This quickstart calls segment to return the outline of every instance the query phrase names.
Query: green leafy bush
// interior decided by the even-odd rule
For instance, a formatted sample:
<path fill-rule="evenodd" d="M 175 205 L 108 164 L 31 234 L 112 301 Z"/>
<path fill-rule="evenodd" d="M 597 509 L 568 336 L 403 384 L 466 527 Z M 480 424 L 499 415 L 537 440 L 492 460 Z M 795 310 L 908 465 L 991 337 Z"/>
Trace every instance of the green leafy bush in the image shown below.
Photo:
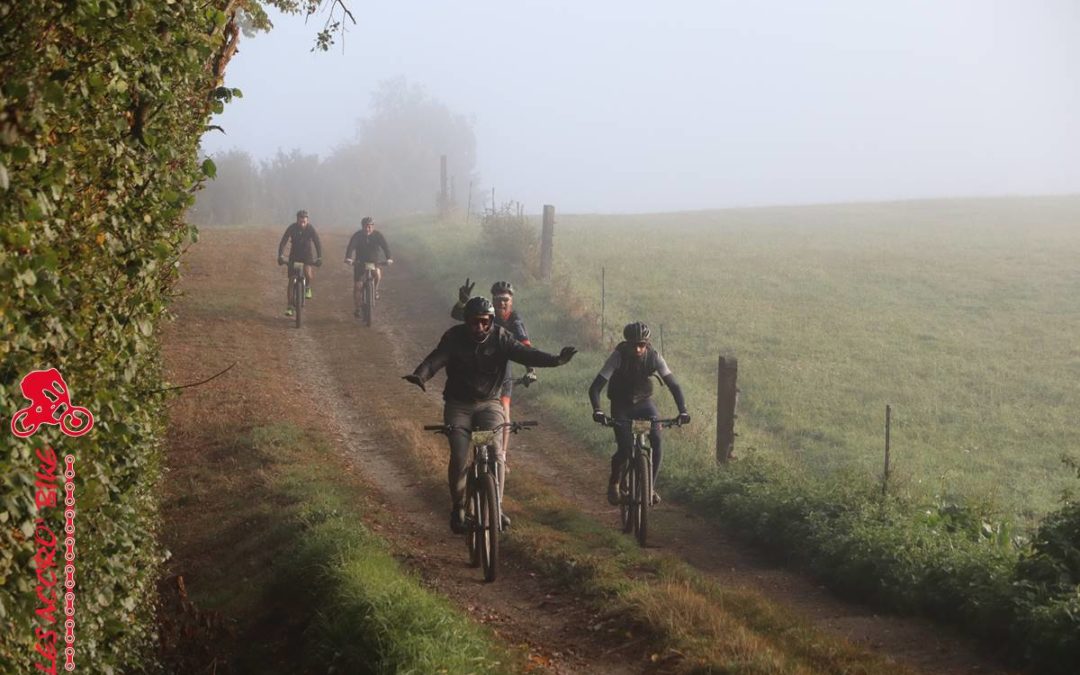
<path fill-rule="evenodd" d="M 97 422 L 88 435 L 70 440 L 49 426 L 28 440 L 15 439 L 4 430 L 0 527 L 0 672 L 32 671 L 35 607 L 32 525 L 38 514 L 33 501 L 34 448 L 50 445 L 76 457 L 77 532 L 76 665 L 82 672 L 111 673 L 145 666 L 154 638 L 155 581 L 162 553 L 156 541 L 157 518 L 154 486 L 159 475 L 163 404 L 156 325 L 163 318 L 183 246 L 195 236 L 182 217 L 202 176 L 213 174 L 213 163 L 198 164 L 197 144 L 211 114 L 236 92 L 220 85 L 238 35 L 236 2 L 177 3 L 164 0 L 99 0 L 64 3 L 30 0 L 0 4 L 4 57 L 0 62 L 0 287 L 0 407 L 6 416 L 24 406 L 18 383 L 31 370 L 56 366 L 72 389 L 73 401 L 92 410 Z M 53 532 L 62 529 L 60 509 L 47 511 Z"/>

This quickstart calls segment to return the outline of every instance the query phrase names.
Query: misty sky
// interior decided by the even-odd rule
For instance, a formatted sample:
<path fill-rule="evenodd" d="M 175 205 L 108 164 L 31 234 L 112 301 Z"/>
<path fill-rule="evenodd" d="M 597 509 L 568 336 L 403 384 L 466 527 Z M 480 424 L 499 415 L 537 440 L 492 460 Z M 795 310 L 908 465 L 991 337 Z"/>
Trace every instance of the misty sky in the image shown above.
<path fill-rule="evenodd" d="M 402 75 L 451 108 L 475 119 L 481 189 L 496 187 L 498 200 L 518 199 L 533 213 L 548 202 L 564 212 L 623 212 L 924 197 L 1080 192 L 1080 3 L 1075 0 L 821 0 L 724 1 L 718 0 L 496 0 L 371 2 L 348 0 L 359 23 L 328 53 L 309 52 L 322 18 L 275 17 L 275 30 L 243 42 L 228 71 L 227 84 L 245 92 L 217 120 L 228 132 L 203 139 L 208 153 L 238 147 L 261 159 L 294 147 L 323 155 L 355 134 L 356 120 L 367 115 L 372 89 L 380 81 Z"/>

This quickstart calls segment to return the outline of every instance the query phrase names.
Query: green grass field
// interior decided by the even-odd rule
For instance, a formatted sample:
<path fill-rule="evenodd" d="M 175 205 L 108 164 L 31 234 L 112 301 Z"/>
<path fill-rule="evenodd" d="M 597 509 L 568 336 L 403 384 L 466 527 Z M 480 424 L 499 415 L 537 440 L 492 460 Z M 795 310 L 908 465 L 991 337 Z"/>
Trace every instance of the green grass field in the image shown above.
<path fill-rule="evenodd" d="M 684 384 L 698 424 L 668 454 L 671 471 L 692 474 L 712 458 L 716 361 L 720 353 L 739 357 L 741 395 L 737 450 L 785 457 L 815 472 L 854 471 L 872 479 L 882 472 L 885 404 L 893 405 L 892 447 L 895 487 L 925 499 L 947 503 L 958 497 L 996 504 L 1006 516 L 1025 523 L 1053 508 L 1072 480 L 1059 458 L 1080 448 L 1080 428 L 1072 421 L 1080 396 L 1080 197 L 960 200 L 771 208 L 666 214 L 557 216 L 557 273 L 567 275 L 575 292 L 598 317 L 602 266 L 606 271 L 606 336 L 612 341 L 626 321 L 640 319 L 663 331 L 664 354 Z M 518 303 L 538 344 L 554 347 L 569 340 L 566 322 L 549 311 L 545 290 L 518 277 Z M 575 361 L 575 368 L 545 375 L 548 395 L 564 394 L 566 408 L 587 416 L 585 390 L 606 354 L 596 349 Z M 450 243 L 423 237 L 449 264 L 439 265 L 451 300 L 456 276 L 486 277 L 511 273 L 495 264 L 488 275 L 457 248 L 474 235 L 470 230 Z"/>

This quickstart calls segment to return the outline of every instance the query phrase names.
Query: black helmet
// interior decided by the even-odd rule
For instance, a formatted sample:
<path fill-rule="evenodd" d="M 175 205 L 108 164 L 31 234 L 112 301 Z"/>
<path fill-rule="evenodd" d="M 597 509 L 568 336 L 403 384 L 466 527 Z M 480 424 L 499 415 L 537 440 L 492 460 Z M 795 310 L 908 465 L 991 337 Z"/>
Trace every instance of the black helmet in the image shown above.
<path fill-rule="evenodd" d="M 507 281 L 496 281 L 491 288 L 491 292 L 492 296 L 496 296 L 502 294 L 514 295 L 514 290 L 512 284 Z"/>
<path fill-rule="evenodd" d="M 373 218 L 369 216 L 367 216 L 362 218 L 361 222 L 361 226 L 365 226 L 369 224 L 373 224 Z"/>
<path fill-rule="evenodd" d="M 487 297 L 477 296 L 468 300 L 464 308 L 464 316 L 466 320 L 474 317 L 487 315 L 494 317 L 494 308 L 491 302 Z"/>
<path fill-rule="evenodd" d="M 308 217 L 308 211 L 306 210 L 299 210 L 296 215 L 297 219 L 303 218 L 304 217 Z"/>
<path fill-rule="evenodd" d="M 647 342 L 651 335 L 651 331 L 647 324 L 640 322 L 635 322 L 625 325 L 623 332 L 624 339 L 628 342 L 634 343 Z"/>

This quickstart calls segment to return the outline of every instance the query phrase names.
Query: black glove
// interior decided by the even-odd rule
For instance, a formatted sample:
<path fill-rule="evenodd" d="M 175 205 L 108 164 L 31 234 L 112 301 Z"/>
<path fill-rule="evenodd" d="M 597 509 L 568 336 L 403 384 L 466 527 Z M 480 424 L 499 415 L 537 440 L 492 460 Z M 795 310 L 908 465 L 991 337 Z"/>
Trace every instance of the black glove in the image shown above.
<path fill-rule="evenodd" d="M 684 411 L 679 413 L 678 418 L 678 423 L 681 425 L 685 424 L 689 424 L 691 420 L 691 417 L 689 413 Z"/>
<path fill-rule="evenodd" d="M 403 376 L 402 380 L 403 379 L 421 388 L 421 390 L 426 392 L 426 387 L 424 383 L 419 376 L 413 374 Z"/>
<path fill-rule="evenodd" d="M 560 366 L 569 362 L 577 352 L 576 348 L 572 346 L 565 346 L 560 352 L 558 358 Z"/>
<path fill-rule="evenodd" d="M 459 287 L 459 301 L 462 305 L 466 304 L 471 297 L 472 288 L 475 286 L 475 282 L 470 283 L 470 279 L 467 277 L 465 284 Z"/>
<path fill-rule="evenodd" d="M 315 260 L 314 265 L 314 266 L 319 267 L 321 267 L 322 263 L 322 259 L 320 258 L 319 258 Z"/>
<path fill-rule="evenodd" d="M 604 412 L 600 410 L 595 410 L 592 416 L 595 423 L 602 424 L 606 424 L 607 418 Z"/>

